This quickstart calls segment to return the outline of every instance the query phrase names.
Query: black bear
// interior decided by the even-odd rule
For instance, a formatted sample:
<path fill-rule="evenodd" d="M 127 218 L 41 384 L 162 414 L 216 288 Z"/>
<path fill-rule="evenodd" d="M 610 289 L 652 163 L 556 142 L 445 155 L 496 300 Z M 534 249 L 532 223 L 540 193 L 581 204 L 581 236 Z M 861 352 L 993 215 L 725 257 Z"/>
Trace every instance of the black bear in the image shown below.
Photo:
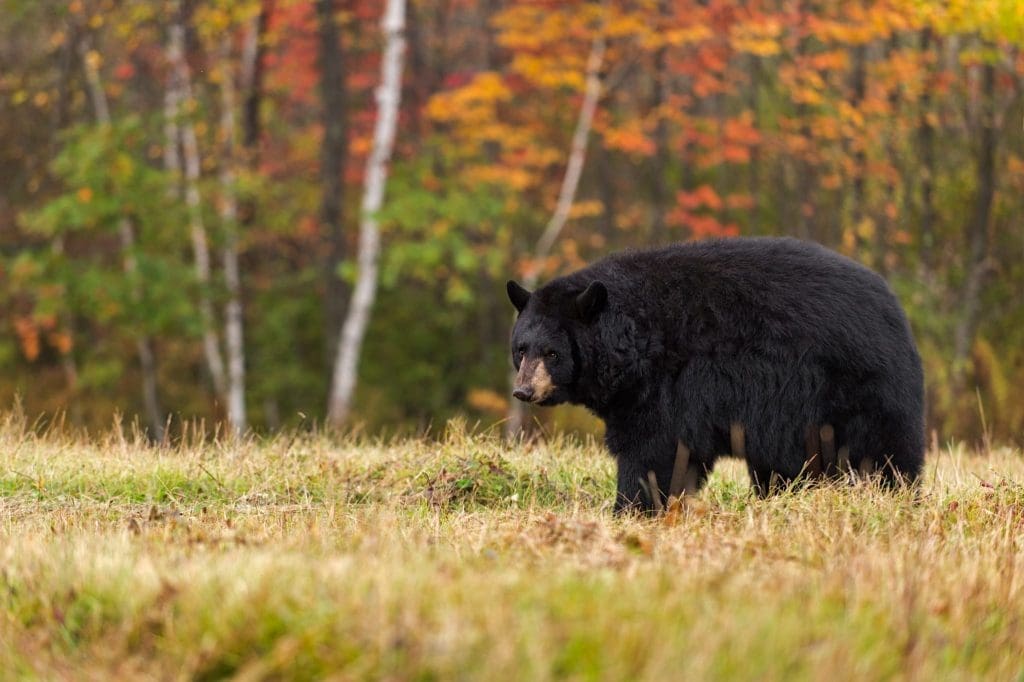
<path fill-rule="evenodd" d="M 659 509 L 663 494 L 680 492 L 680 479 L 688 492 L 699 489 L 721 454 L 745 458 L 753 485 L 759 494 L 803 476 L 839 476 L 850 471 L 878 471 L 885 482 L 912 482 L 918 477 L 924 458 L 923 372 L 905 313 L 884 280 L 868 268 L 818 245 L 789 238 L 743 238 L 705 241 L 615 254 L 530 292 L 511 280 L 506 287 L 518 314 L 510 341 L 517 373 L 513 396 L 542 406 L 568 402 L 585 406 L 606 422 L 606 444 L 618 463 L 616 511 Z"/>

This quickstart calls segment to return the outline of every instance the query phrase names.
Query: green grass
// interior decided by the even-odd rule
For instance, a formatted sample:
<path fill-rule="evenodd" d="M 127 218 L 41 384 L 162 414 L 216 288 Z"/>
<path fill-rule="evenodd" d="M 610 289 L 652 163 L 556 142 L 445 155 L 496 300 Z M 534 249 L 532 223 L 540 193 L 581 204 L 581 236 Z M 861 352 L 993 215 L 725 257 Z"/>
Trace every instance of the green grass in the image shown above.
<path fill-rule="evenodd" d="M 46 679 L 362 679 L 909 679 L 1023 679 L 1024 636 L 1024 455 L 998 449 L 980 456 L 955 449 L 931 453 L 921 492 L 883 492 L 871 485 L 827 486 L 763 500 L 752 498 L 740 463 L 725 463 L 702 494 L 673 519 L 612 519 L 613 465 L 599 446 L 566 440 L 509 447 L 493 436 L 469 436 L 455 425 L 442 439 L 383 443 L 312 436 L 154 448 L 114 436 L 92 442 L 59 436 L 34 436 L 14 418 L 0 429 L 0 676 Z"/>

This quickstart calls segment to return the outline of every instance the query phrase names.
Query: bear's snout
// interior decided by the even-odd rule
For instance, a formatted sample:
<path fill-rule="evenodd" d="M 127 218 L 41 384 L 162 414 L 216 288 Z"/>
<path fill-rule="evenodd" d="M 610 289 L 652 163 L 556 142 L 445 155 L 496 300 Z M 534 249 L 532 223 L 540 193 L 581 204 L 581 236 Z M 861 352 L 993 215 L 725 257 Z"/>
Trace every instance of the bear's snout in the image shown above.
<path fill-rule="evenodd" d="M 532 388 L 528 386 L 524 386 L 520 387 L 516 387 L 513 391 L 513 397 L 521 401 L 527 402 L 531 401 L 533 394 Z"/>
<path fill-rule="evenodd" d="M 550 396 L 555 387 L 547 368 L 542 360 L 533 360 L 525 359 L 520 366 L 514 386 L 513 397 L 525 402 L 541 402 Z"/>

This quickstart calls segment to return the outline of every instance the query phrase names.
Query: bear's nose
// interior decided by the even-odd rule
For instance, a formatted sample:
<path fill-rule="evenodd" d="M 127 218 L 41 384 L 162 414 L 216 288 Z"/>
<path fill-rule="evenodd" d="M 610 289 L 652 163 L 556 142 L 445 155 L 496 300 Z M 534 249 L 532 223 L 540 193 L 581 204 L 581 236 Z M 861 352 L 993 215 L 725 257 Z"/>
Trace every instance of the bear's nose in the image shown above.
<path fill-rule="evenodd" d="M 517 399 L 528 403 L 533 397 L 533 391 L 532 387 L 526 386 L 521 387 L 516 387 L 513 392 L 513 396 Z"/>

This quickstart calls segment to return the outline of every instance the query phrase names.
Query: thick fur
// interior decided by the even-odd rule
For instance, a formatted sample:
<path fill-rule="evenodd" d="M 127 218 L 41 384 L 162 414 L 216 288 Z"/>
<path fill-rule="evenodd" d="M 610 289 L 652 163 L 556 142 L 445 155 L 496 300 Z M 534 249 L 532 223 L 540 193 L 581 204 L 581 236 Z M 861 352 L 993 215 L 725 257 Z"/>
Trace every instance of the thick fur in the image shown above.
<path fill-rule="evenodd" d="M 755 238 L 707 241 L 612 255 L 582 270 L 554 280 L 532 293 L 509 281 L 509 297 L 520 312 L 512 333 L 513 361 L 518 371 L 526 361 L 543 368 L 546 389 L 540 404 L 572 403 L 584 405 L 605 420 L 607 445 L 618 465 L 616 510 L 654 508 L 646 474 L 653 470 L 662 493 L 668 491 L 678 442 L 687 448 L 700 485 L 721 455 L 744 456 L 756 490 L 766 493 L 770 481 L 790 482 L 803 473 L 841 474 L 843 468 L 876 468 L 887 481 L 914 481 L 922 468 L 924 447 L 923 378 L 920 359 L 901 307 L 883 279 L 862 265 L 817 245 L 792 239 Z M 516 395 L 527 400 L 530 377 L 521 372 L 518 381 L 528 388 Z"/>

